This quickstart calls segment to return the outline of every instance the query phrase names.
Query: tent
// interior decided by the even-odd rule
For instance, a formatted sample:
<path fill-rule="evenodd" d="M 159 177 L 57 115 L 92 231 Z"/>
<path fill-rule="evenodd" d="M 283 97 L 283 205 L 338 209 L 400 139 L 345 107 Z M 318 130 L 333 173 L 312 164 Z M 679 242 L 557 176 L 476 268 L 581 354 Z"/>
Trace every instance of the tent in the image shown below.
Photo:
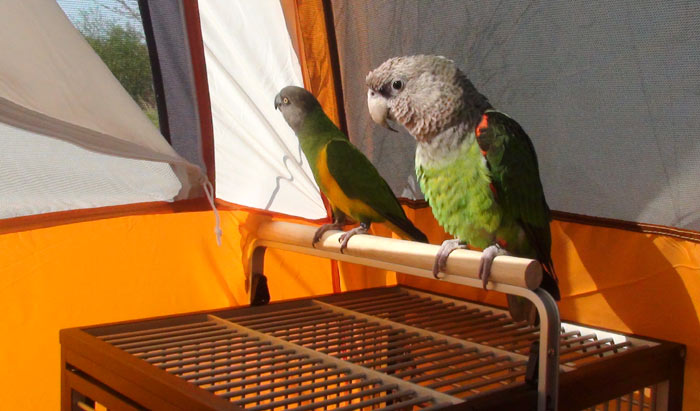
<path fill-rule="evenodd" d="M 563 296 L 559 306 L 562 319 L 687 344 L 684 405 L 700 404 L 700 169 L 699 120 L 700 39 L 697 2 L 603 2 L 592 4 L 561 2 L 399 2 L 295 0 L 190 0 L 121 2 L 139 12 L 151 67 L 159 124 L 156 128 L 71 21 L 71 7 L 87 3 L 67 0 L 7 0 L 0 3 L 0 142 L 0 336 L 0 375 L 3 405 L 9 409 L 56 409 L 60 397 L 58 329 L 246 304 L 250 302 L 248 275 L 249 247 L 261 222 L 273 219 L 312 225 L 330 219 L 295 137 L 273 106 L 273 96 L 286 84 L 303 85 L 317 96 L 327 113 L 373 161 L 401 199 L 408 215 L 436 244 L 447 238 L 423 200 L 412 173 L 413 141 L 406 133 L 391 134 L 372 125 L 366 109 L 364 75 L 387 58 L 397 55 L 425 53 L 446 55 L 455 60 L 493 104 L 520 121 L 536 145 L 546 195 L 553 212 L 553 256 Z M 406 275 L 273 250 L 264 263 L 271 300 L 276 301 L 396 284 L 403 284 L 502 306 L 505 296 Z M 389 229 L 375 224 L 373 234 L 391 237 Z M 101 0 L 94 7 L 110 6 L 113 2 Z"/>

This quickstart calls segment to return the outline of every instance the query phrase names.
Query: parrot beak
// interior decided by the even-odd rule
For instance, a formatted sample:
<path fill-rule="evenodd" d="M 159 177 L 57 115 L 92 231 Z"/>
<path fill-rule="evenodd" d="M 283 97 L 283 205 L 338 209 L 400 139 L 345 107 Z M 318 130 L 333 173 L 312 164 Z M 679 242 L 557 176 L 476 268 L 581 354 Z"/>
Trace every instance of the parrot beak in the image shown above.
<path fill-rule="evenodd" d="M 387 123 L 387 119 L 389 115 L 389 110 L 385 99 L 378 93 L 370 89 L 368 92 L 368 106 L 371 118 L 376 123 L 392 131 L 396 132 L 398 131 L 393 128 Z"/>
<path fill-rule="evenodd" d="M 276 110 L 282 105 L 282 99 L 279 93 L 275 97 L 274 101 L 274 105 Z"/>

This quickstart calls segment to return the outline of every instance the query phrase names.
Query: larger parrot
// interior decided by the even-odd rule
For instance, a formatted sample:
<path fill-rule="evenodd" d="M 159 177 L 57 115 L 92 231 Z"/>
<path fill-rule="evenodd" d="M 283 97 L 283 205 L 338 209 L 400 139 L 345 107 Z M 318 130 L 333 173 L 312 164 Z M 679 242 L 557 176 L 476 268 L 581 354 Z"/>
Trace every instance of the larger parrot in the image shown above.
<path fill-rule="evenodd" d="M 436 219 L 455 239 L 443 241 L 432 269 L 435 276 L 444 269 L 449 255 L 453 250 L 469 245 L 483 249 L 479 271 L 485 289 L 494 257 L 501 255 L 512 255 L 537 259 L 545 272 L 541 286 L 559 301 L 560 295 L 551 255 L 550 211 L 543 192 L 535 149 L 529 137 L 518 123 L 507 115 L 495 109 L 458 68 L 453 61 L 441 56 L 418 55 L 390 58 L 366 76 L 370 116 L 375 122 L 390 128 L 387 119 L 400 124 L 417 140 L 415 164 L 418 181 Z M 508 295 L 509 308 L 514 319 L 536 321 L 534 307 L 521 298 Z"/>
<path fill-rule="evenodd" d="M 317 230 L 313 239 L 314 245 L 326 231 L 333 229 L 342 229 L 348 217 L 361 224 L 355 228 L 340 236 L 341 252 L 347 247 L 348 240 L 355 234 L 367 232 L 372 222 L 383 222 L 404 239 L 427 242 L 427 237 L 407 218 L 403 209 L 391 189 L 372 164 L 346 137 L 325 114 L 315 97 L 305 89 L 294 86 L 289 86 L 282 89 L 274 99 L 275 108 L 280 110 L 284 118 L 296 134 L 317 183 L 331 205 L 334 219 L 333 223 L 323 225 Z"/>

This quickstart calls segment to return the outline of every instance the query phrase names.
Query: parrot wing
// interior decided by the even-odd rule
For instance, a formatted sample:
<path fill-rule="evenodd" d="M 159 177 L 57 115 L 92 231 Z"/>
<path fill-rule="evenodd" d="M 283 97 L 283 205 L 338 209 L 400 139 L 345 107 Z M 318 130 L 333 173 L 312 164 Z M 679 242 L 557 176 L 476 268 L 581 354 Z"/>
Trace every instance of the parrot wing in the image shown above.
<path fill-rule="evenodd" d="M 536 251 L 537 258 L 549 276 L 545 275 L 541 286 L 548 291 L 558 300 L 559 294 L 551 253 L 550 211 L 546 202 L 540 178 L 537 159 L 533 143 L 519 124 L 503 113 L 488 110 L 484 115 L 476 131 L 478 144 L 485 153 L 496 194 L 496 200 L 506 214 L 519 221 L 530 243 Z"/>
<path fill-rule="evenodd" d="M 390 223 L 415 240 L 427 243 L 427 237 L 411 223 L 393 192 L 389 186 L 366 156 L 355 147 L 347 140 L 334 139 L 326 145 L 327 165 L 330 173 L 347 197 L 362 202 Z"/>

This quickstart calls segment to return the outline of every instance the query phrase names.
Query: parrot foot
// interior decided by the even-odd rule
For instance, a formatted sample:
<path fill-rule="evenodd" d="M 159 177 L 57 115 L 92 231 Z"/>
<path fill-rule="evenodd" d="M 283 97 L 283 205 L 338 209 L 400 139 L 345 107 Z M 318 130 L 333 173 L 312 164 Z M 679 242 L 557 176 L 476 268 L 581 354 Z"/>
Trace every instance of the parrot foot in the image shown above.
<path fill-rule="evenodd" d="M 440 272 L 445 270 L 446 266 L 447 258 L 451 252 L 457 249 L 466 249 L 467 245 L 463 243 L 458 239 L 450 239 L 443 242 L 439 249 L 435 259 L 432 272 L 436 279 L 440 279 L 439 274 Z"/>
<path fill-rule="evenodd" d="M 335 222 L 330 224 L 325 224 L 318 228 L 314 235 L 312 243 L 312 247 L 315 247 L 316 243 L 320 241 L 322 236 L 328 231 L 333 230 L 341 230 L 343 227 L 343 222 Z"/>
<path fill-rule="evenodd" d="M 341 235 L 338 240 L 341 244 L 340 251 L 342 254 L 347 247 L 349 239 L 353 236 L 357 234 L 366 234 L 371 224 L 364 223 L 360 223 L 360 226 L 353 229 Z"/>
<path fill-rule="evenodd" d="M 507 251 L 498 244 L 495 244 L 490 246 L 483 250 L 481 258 L 478 272 L 478 276 L 482 281 L 483 287 L 486 291 L 486 286 L 491 272 L 491 268 L 493 261 L 497 256 L 504 255 L 510 255 Z"/>

